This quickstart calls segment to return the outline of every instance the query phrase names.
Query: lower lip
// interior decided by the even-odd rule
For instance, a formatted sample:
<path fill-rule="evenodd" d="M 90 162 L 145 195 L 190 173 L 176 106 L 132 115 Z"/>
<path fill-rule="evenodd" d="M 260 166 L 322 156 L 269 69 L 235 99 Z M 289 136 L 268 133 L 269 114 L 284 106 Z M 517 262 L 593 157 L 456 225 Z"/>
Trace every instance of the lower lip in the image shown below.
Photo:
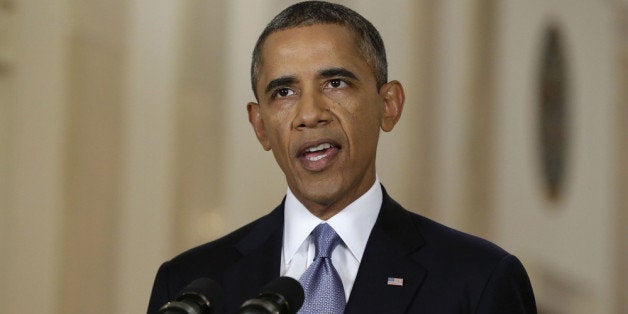
<path fill-rule="evenodd" d="M 339 148 L 333 147 L 315 154 L 308 154 L 309 159 L 304 156 L 298 157 L 303 167 L 307 170 L 317 172 L 322 171 L 329 167 L 339 152 Z"/>

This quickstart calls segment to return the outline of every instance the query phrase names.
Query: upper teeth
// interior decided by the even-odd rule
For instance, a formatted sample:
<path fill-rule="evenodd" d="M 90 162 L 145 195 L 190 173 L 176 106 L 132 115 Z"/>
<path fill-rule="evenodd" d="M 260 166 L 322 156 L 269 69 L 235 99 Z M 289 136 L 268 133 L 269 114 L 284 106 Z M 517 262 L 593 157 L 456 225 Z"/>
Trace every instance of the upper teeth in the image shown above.
<path fill-rule="evenodd" d="M 324 143 L 314 147 L 309 148 L 305 151 L 310 152 L 314 152 L 319 151 L 333 147 L 331 144 L 327 143 Z"/>

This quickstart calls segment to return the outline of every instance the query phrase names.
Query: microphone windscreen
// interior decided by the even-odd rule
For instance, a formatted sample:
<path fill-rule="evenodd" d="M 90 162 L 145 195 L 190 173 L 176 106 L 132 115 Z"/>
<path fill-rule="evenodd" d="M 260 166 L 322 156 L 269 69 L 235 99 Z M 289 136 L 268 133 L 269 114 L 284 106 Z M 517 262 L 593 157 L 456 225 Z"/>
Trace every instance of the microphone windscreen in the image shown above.
<path fill-rule="evenodd" d="M 286 300 L 290 308 L 295 312 L 302 306 L 304 299 L 304 291 L 301 285 L 298 281 L 293 278 L 289 277 L 280 277 L 270 282 L 260 290 L 260 295 L 271 294 L 279 295 L 283 296 Z"/>
<path fill-rule="evenodd" d="M 223 293 L 221 288 L 219 284 L 215 281 L 211 279 L 207 278 L 200 278 L 193 281 L 180 291 L 179 297 L 177 298 L 178 302 L 190 297 L 196 297 L 200 296 L 205 298 L 211 303 L 211 308 L 215 309 L 220 308 L 223 297 Z"/>

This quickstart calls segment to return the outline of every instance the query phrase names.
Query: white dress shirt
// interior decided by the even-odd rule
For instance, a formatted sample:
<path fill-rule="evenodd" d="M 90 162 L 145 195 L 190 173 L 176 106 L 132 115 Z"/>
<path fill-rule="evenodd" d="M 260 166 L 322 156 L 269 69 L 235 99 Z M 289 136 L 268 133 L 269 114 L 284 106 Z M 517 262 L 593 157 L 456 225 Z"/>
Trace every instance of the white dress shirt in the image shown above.
<path fill-rule="evenodd" d="M 332 253 L 332 262 L 338 273 L 344 286 L 345 296 L 348 299 L 353 286 L 368 238 L 375 223 L 381 207 L 383 196 L 379 180 L 376 176 L 375 183 L 366 193 L 335 215 L 326 221 L 320 219 L 309 212 L 301 202 L 297 200 L 293 193 L 288 188 L 285 204 L 282 260 L 280 272 L 281 276 L 288 276 L 298 280 L 313 261 L 315 253 L 314 243 L 311 239 L 310 234 L 317 225 L 324 222 L 328 223 L 342 239 L 342 243 L 337 246 Z"/>

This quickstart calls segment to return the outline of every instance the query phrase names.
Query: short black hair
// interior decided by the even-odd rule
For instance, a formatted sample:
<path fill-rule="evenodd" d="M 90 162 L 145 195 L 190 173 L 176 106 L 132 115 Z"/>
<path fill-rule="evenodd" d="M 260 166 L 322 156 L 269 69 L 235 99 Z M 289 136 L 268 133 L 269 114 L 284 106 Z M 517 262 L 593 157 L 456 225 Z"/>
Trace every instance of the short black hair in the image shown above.
<path fill-rule="evenodd" d="M 375 77 L 378 91 L 387 81 L 387 63 L 384 43 L 377 29 L 366 19 L 356 12 L 342 5 L 321 1 L 305 1 L 290 6 L 273 18 L 260 35 L 253 51 L 251 69 L 251 82 L 254 95 L 258 99 L 256 86 L 262 61 L 261 51 L 266 38 L 273 33 L 279 31 L 291 28 L 321 24 L 335 24 L 348 27 L 356 34 L 359 50 L 372 70 Z"/>

